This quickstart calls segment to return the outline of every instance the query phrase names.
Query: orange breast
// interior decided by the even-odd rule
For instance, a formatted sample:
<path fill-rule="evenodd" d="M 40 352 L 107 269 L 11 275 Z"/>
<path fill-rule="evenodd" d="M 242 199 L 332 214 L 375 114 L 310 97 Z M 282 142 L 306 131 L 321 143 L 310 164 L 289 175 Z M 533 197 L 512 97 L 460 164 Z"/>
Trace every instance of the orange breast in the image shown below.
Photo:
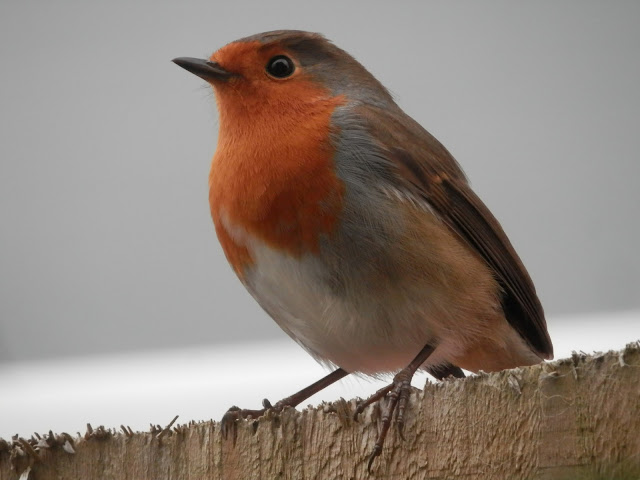
<path fill-rule="evenodd" d="M 217 149 L 213 159 L 209 181 L 210 189 L 209 197 L 212 216 L 220 242 L 230 263 L 240 277 L 253 260 L 243 238 L 246 233 L 273 248 L 286 251 L 295 256 L 318 250 L 320 236 L 331 233 L 336 225 L 342 206 L 343 185 L 336 175 L 333 162 L 334 148 L 330 140 L 331 114 L 343 99 L 328 97 L 326 92 L 309 82 L 298 81 L 288 89 L 288 95 L 278 95 L 279 91 L 247 96 L 246 89 L 242 99 L 235 89 L 216 90 L 220 116 L 220 129 Z"/>

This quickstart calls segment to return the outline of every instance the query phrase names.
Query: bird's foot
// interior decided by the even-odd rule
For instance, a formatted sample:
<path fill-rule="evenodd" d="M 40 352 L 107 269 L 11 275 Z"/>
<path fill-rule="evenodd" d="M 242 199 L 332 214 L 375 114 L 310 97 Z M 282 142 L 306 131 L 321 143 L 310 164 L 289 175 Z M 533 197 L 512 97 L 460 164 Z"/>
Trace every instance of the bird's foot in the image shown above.
<path fill-rule="evenodd" d="M 405 419 L 405 412 L 411 391 L 411 380 L 416 370 L 411 365 L 394 376 L 392 383 L 382 388 L 365 400 L 359 403 L 354 414 L 354 420 L 357 420 L 358 415 L 362 413 L 366 407 L 383 399 L 387 399 L 386 405 L 382 409 L 381 421 L 382 425 L 372 452 L 369 457 L 367 468 L 368 472 L 371 473 L 371 468 L 375 458 L 381 454 L 383 445 L 392 422 L 395 411 L 395 423 L 401 438 L 404 440 L 403 434 Z"/>
<path fill-rule="evenodd" d="M 254 410 L 252 409 L 241 409 L 237 406 L 233 406 L 226 412 L 221 420 L 220 426 L 223 437 L 226 440 L 231 432 L 233 434 L 234 444 L 237 437 L 237 424 L 240 420 L 253 419 L 257 419 L 262 416 L 268 411 L 271 411 L 275 413 L 279 413 L 286 407 L 295 407 L 286 401 L 290 399 L 288 398 L 281 400 L 274 405 L 273 406 L 269 400 L 265 398 L 262 402 L 263 408 Z"/>
<path fill-rule="evenodd" d="M 294 408 L 309 397 L 349 374 L 345 370 L 338 368 L 321 379 L 296 393 L 279 401 L 274 406 L 266 399 L 262 400 L 263 408 L 258 410 L 244 409 L 235 406 L 230 408 L 225 414 L 221 421 L 221 431 L 223 438 L 227 439 L 230 432 L 233 433 L 234 445 L 237 437 L 237 423 L 241 420 L 251 418 L 257 419 L 269 411 L 276 413 L 280 413 L 284 408 L 289 407 Z"/>

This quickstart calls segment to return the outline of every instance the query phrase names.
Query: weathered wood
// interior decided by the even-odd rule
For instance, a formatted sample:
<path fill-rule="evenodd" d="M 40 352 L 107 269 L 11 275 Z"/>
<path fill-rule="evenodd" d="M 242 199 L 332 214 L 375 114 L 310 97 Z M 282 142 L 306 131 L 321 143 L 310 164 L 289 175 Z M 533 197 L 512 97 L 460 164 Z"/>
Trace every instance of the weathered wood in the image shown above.
<path fill-rule="evenodd" d="M 217 422 L 194 423 L 145 433 L 119 432 L 97 429 L 71 442 L 63 435 L 0 443 L 0 480 L 15 480 L 30 467 L 29 478 L 38 480 L 69 479 L 141 480 L 146 479 L 284 480 L 381 478 L 386 479 L 533 479 L 537 480 L 640 479 L 640 348 L 636 342 L 623 351 L 591 356 L 576 354 L 571 358 L 548 364 L 426 385 L 424 391 L 413 392 L 403 442 L 396 432 L 389 434 L 382 456 L 376 460 L 371 478 L 366 471 L 366 461 L 375 439 L 380 411 L 376 406 L 369 408 L 357 423 L 351 419 L 355 403 L 342 400 L 300 412 L 289 409 L 278 415 L 268 415 L 258 420 L 239 423 L 236 439 L 222 439 Z"/>

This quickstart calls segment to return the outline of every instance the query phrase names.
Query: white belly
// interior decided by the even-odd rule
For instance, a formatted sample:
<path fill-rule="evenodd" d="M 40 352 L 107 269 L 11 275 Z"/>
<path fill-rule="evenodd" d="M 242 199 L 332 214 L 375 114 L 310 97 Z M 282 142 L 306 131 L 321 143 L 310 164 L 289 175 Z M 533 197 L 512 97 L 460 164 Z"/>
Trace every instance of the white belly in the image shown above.
<path fill-rule="evenodd" d="M 348 371 L 369 374 L 399 370 L 408 364 L 424 345 L 432 341 L 438 328 L 429 322 L 430 315 L 423 309 L 409 309 L 404 302 L 393 302 L 393 291 L 384 298 L 371 298 L 363 288 L 352 292 L 334 292 L 323 278 L 325 274 L 323 265 L 316 257 L 309 255 L 298 258 L 275 250 L 253 239 L 248 244 L 254 263 L 245 273 L 245 286 L 259 303 L 279 325 L 288 334 L 306 349 L 319 361 L 339 366 Z M 427 363 L 436 365 L 451 355 L 453 346 L 441 345 Z"/>

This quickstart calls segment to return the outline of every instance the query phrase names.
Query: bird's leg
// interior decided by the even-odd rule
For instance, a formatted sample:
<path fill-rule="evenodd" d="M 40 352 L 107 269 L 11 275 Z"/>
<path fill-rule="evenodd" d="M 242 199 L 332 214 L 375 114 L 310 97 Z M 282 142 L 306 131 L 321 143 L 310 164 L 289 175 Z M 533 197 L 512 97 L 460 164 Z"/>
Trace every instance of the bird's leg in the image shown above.
<path fill-rule="evenodd" d="M 388 405 L 383 411 L 381 418 L 382 426 L 372 453 L 369 458 L 367 469 L 371 474 L 371 467 L 375 458 L 381 454 L 382 448 L 393 418 L 394 411 L 397 410 L 396 417 L 396 424 L 400 434 L 403 439 L 404 415 L 411 389 L 411 381 L 413 376 L 417 370 L 431 354 L 435 348 L 427 344 L 418 354 L 409 365 L 394 376 L 392 383 L 379 390 L 364 401 L 358 404 L 354 416 L 354 420 L 368 406 L 388 396 Z"/>
<path fill-rule="evenodd" d="M 257 418 L 261 416 L 268 410 L 272 410 L 278 412 L 282 411 L 285 407 L 295 407 L 308 398 L 349 374 L 340 367 L 323 378 L 294 394 L 279 401 L 274 406 L 266 399 L 262 400 L 263 408 L 258 410 L 243 409 L 233 406 L 226 412 L 221 421 L 221 432 L 226 439 L 232 428 L 235 434 L 236 423 L 241 419 L 245 419 L 249 417 Z"/>

